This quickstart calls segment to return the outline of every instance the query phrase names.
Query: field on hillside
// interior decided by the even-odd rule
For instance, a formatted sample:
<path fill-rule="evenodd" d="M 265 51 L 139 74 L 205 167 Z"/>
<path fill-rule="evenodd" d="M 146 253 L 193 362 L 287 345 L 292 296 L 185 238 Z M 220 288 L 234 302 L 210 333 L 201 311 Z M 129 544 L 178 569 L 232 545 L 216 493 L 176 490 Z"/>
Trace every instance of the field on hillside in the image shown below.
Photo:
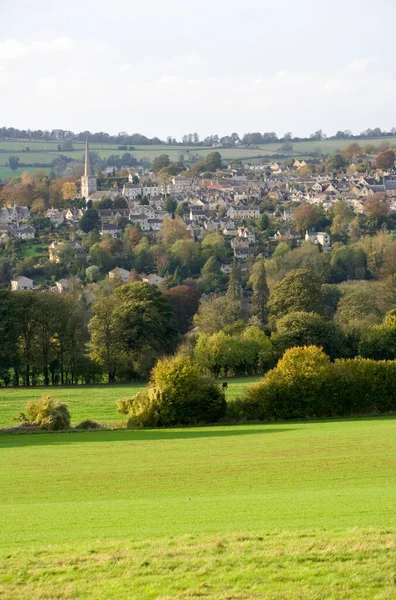
<path fill-rule="evenodd" d="M 106 425 L 116 425 L 121 421 L 125 420 L 124 416 L 117 413 L 116 406 L 117 400 L 131 396 L 144 388 L 145 384 L 114 385 L 65 387 L 34 388 L 0 388 L 0 428 L 15 425 L 14 419 L 23 411 L 28 401 L 37 400 L 43 395 L 51 394 L 55 400 L 64 402 L 68 405 L 72 420 L 72 424 L 76 424 L 84 419 L 92 419 Z M 228 379 L 227 399 L 232 399 L 241 396 L 248 385 L 258 380 L 257 376 L 245 378 Z"/>
<path fill-rule="evenodd" d="M 58 155 L 62 154 L 75 159 L 82 159 L 85 149 L 85 144 L 73 142 L 74 151 L 59 152 L 57 148 L 58 142 L 38 142 L 0 141 L 0 180 L 19 175 L 24 171 L 33 171 L 38 169 L 30 167 L 18 169 L 13 173 L 6 165 L 9 156 L 18 156 L 21 162 L 46 162 L 51 163 Z M 304 157 L 319 150 L 324 154 L 329 154 L 344 148 L 352 141 L 365 145 L 369 143 L 378 146 L 385 142 L 391 145 L 396 145 L 396 137 L 355 140 L 333 140 L 298 142 L 293 143 L 292 155 Z M 183 153 L 185 161 L 189 162 L 189 156 L 196 155 L 204 157 L 215 149 L 208 147 L 180 146 L 164 145 L 142 146 L 137 145 L 131 153 L 139 160 L 143 158 L 150 160 L 164 153 L 169 154 L 171 160 L 178 160 Z M 282 142 L 273 144 L 264 144 L 255 149 L 218 149 L 225 160 L 240 159 L 245 161 L 263 158 L 270 158 L 272 154 L 282 153 Z M 112 154 L 121 154 L 126 151 L 118 150 L 118 145 L 110 144 L 99 144 L 91 143 L 90 148 L 104 158 Z M 23 151 L 28 145 L 30 152 Z"/>
<path fill-rule="evenodd" d="M 386 599 L 395 598 L 396 470 L 396 421 L 395 417 L 336 421 L 300 422 L 161 430 L 12 435 L 0 435 L 0 598 L 8 599 L 182 599 L 232 600 L 243 599 Z"/>

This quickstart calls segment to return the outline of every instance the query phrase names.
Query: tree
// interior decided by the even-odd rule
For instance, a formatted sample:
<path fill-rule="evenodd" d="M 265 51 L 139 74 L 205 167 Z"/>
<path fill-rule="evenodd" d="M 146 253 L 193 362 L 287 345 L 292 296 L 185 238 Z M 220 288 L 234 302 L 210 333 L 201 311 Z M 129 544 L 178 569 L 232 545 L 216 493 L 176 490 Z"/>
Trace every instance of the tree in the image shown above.
<path fill-rule="evenodd" d="M 166 212 L 167 212 L 174 217 L 176 209 L 177 209 L 177 202 L 174 198 L 170 197 L 168 197 L 167 200 L 165 207 Z"/>
<path fill-rule="evenodd" d="M 225 260 L 227 253 L 227 249 L 225 241 L 223 236 L 215 232 L 211 232 L 206 235 L 203 240 L 201 244 L 202 251 L 205 257 L 214 256 L 219 262 Z"/>
<path fill-rule="evenodd" d="M 255 266 L 253 281 L 252 310 L 252 314 L 259 319 L 260 323 L 263 325 L 267 322 L 268 316 L 268 308 L 267 308 L 269 297 L 269 290 L 267 282 L 265 264 L 265 260 L 260 260 L 257 266 Z"/>
<path fill-rule="evenodd" d="M 204 171 L 215 172 L 222 167 L 222 158 L 220 153 L 216 151 L 209 154 L 208 155 L 205 159 L 202 170 Z"/>
<path fill-rule="evenodd" d="M 198 310 L 200 295 L 196 289 L 185 285 L 177 286 L 165 291 L 164 294 L 172 308 L 174 317 L 178 331 L 182 335 L 188 332 L 192 326 L 194 316 Z"/>
<path fill-rule="evenodd" d="M 376 221 L 385 219 L 388 215 L 389 211 L 389 206 L 387 202 L 386 195 L 381 193 L 376 193 L 366 198 L 364 205 L 364 211 L 366 216 L 369 220 Z"/>
<path fill-rule="evenodd" d="M 336 153 L 331 155 L 330 155 L 326 161 L 325 168 L 326 168 L 326 172 L 331 173 L 331 172 L 341 170 L 346 168 L 348 164 L 348 160 L 340 153 Z"/>
<path fill-rule="evenodd" d="M 87 267 L 85 271 L 86 278 L 89 283 L 94 283 L 98 281 L 100 277 L 100 270 L 98 266 L 94 265 Z"/>
<path fill-rule="evenodd" d="M 152 162 L 152 170 L 156 173 L 160 171 L 162 169 L 169 166 L 171 163 L 169 156 L 165 154 L 162 154 L 157 157 L 154 158 Z"/>
<path fill-rule="evenodd" d="M 90 208 L 85 211 L 79 222 L 79 228 L 86 233 L 90 232 L 94 229 L 99 229 L 101 224 L 101 223 L 98 211 L 92 208 Z"/>
<path fill-rule="evenodd" d="M 72 200 L 76 198 L 77 196 L 77 188 L 76 183 L 68 181 L 70 182 L 65 182 L 62 187 L 62 194 L 63 200 Z"/>
<path fill-rule="evenodd" d="M 344 294 L 339 303 L 337 312 L 335 318 L 343 325 L 349 327 L 354 326 L 360 322 L 364 328 L 367 323 L 376 323 L 381 319 L 382 313 L 378 306 L 374 291 L 358 289 L 351 289 L 353 290 Z"/>
<path fill-rule="evenodd" d="M 269 226 L 270 224 L 268 215 L 265 211 L 261 216 L 259 222 L 259 226 L 261 231 L 265 231 Z"/>
<path fill-rule="evenodd" d="M 332 280 L 335 282 L 339 282 L 354 279 L 364 279 L 366 275 L 367 259 L 366 255 L 363 249 L 349 245 L 336 248 L 332 253 L 331 259 L 332 273 Z"/>
<path fill-rule="evenodd" d="M 297 230 L 301 232 L 304 232 L 317 225 L 320 220 L 321 216 L 319 209 L 316 206 L 308 204 L 302 204 L 293 212 L 293 222 Z"/>
<path fill-rule="evenodd" d="M 14 171 L 18 168 L 20 160 L 19 157 L 10 156 L 8 159 L 8 165 L 11 170 Z"/>
<path fill-rule="evenodd" d="M 177 338 L 177 331 L 171 306 L 168 301 L 155 286 L 140 282 L 132 284 L 127 284 L 116 288 L 111 297 L 117 311 L 116 328 L 120 341 L 123 356 L 131 363 L 129 369 L 133 368 L 142 375 L 147 374 L 150 370 L 155 359 L 161 354 L 170 352 L 174 349 Z"/>
<path fill-rule="evenodd" d="M 224 393 L 217 385 L 203 375 L 190 359 L 182 355 L 158 361 L 152 372 L 148 391 L 140 393 L 130 399 L 118 402 L 119 412 L 128 414 L 128 425 L 133 427 L 140 426 L 163 426 L 195 424 L 216 422 L 226 414 L 226 404 Z"/>
<path fill-rule="evenodd" d="M 345 337 L 339 326 L 315 313 L 297 312 L 292 312 L 278 320 L 276 323 L 276 332 L 272 335 L 271 340 L 280 353 L 291 347 L 313 345 L 323 348 L 324 352 L 329 355 L 332 359 L 344 356 L 345 352 Z"/>
<path fill-rule="evenodd" d="M 218 298 L 206 300 L 201 300 L 200 306 L 198 311 L 194 317 L 194 323 L 200 332 L 210 334 L 217 332 L 224 328 L 225 326 L 233 324 L 241 318 L 242 312 L 240 302 L 235 302 L 227 297 L 218 297 Z"/>
<path fill-rule="evenodd" d="M 111 251 L 103 246 L 102 243 L 96 243 L 91 246 L 89 253 L 89 261 L 92 265 L 96 265 L 101 271 L 108 271 L 114 263 L 113 262 Z"/>
<path fill-rule="evenodd" d="M 342 153 L 348 161 L 361 154 L 362 154 L 363 150 L 362 149 L 358 143 L 354 142 L 345 147 Z"/>
<path fill-rule="evenodd" d="M 376 168 L 384 170 L 393 169 L 395 165 L 395 153 L 393 149 L 389 149 L 379 153 L 376 158 Z"/>
<path fill-rule="evenodd" d="M 227 297 L 233 302 L 241 302 L 242 298 L 242 286 L 240 265 L 238 263 L 236 259 L 234 259 L 231 272 L 229 278 L 227 289 Z"/>
<path fill-rule="evenodd" d="M 270 299 L 268 307 L 272 315 L 283 315 L 292 312 L 314 312 L 320 314 L 323 309 L 323 299 L 321 289 L 321 281 L 313 272 L 308 269 L 300 269 L 292 271 L 286 275 L 284 279 L 274 287 L 270 295 Z"/>
<path fill-rule="evenodd" d="M 189 236 L 186 225 L 181 218 L 177 217 L 173 219 L 166 217 L 163 221 L 161 229 L 162 234 L 164 243 L 166 246 L 170 246 L 174 244 L 177 240 L 186 239 L 191 239 L 191 236 Z"/>
<path fill-rule="evenodd" d="M 89 329 L 91 337 L 91 358 L 105 368 L 108 378 L 108 383 L 113 383 L 116 375 L 120 354 L 122 349 L 121 334 L 116 305 L 112 296 L 107 296 L 97 301 L 93 310 L 93 316 L 89 324 Z"/>

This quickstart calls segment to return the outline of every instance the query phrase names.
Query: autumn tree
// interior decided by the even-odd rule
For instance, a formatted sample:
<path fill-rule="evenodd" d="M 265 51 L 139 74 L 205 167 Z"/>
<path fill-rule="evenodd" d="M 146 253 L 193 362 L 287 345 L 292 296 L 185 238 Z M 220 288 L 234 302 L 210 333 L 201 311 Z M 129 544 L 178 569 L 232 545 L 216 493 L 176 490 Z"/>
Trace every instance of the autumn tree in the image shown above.
<path fill-rule="evenodd" d="M 379 153 L 376 158 L 376 168 L 379 169 L 386 170 L 394 168 L 395 164 L 395 153 L 393 149 L 389 149 Z"/>
<path fill-rule="evenodd" d="M 319 209 L 316 206 L 308 204 L 302 204 L 293 212 L 293 222 L 296 228 L 300 232 L 304 232 L 317 225 L 320 220 L 321 216 Z"/>
<path fill-rule="evenodd" d="M 71 181 L 67 181 L 69 182 L 65 182 L 62 186 L 62 194 L 63 200 L 72 200 L 76 198 L 77 196 L 77 187 L 75 183 Z"/>
<path fill-rule="evenodd" d="M 369 220 L 378 222 L 378 220 L 381 220 L 387 217 L 389 212 L 389 206 L 387 202 L 386 195 L 381 193 L 375 193 L 372 195 L 367 197 L 364 204 L 364 212 L 366 216 Z"/>
<path fill-rule="evenodd" d="M 166 217 L 163 221 L 161 229 L 164 244 L 168 247 L 173 245 L 177 241 L 183 239 L 192 239 L 189 235 L 185 224 L 183 220 L 179 217 L 175 216 L 175 218 Z"/>

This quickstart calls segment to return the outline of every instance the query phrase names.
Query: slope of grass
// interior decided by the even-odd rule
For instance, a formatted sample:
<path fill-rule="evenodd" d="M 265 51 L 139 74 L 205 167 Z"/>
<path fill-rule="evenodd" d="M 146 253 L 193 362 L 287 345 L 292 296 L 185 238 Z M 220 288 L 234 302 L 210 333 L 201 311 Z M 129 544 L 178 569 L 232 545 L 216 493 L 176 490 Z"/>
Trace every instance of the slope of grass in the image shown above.
<path fill-rule="evenodd" d="M 130 397 L 145 387 L 145 383 L 135 384 L 104 386 L 57 387 L 43 388 L 0 388 L 0 427 L 6 427 L 15 424 L 14 420 L 25 407 L 28 401 L 37 400 L 43 395 L 51 394 L 56 400 L 67 403 L 72 417 L 72 423 L 76 424 L 84 419 L 92 419 L 108 425 L 116 425 L 124 420 L 124 416 L 117 413 L 116 408 L 116 401 L 121 398 Z M 241 378 L 228 380 L 229 386 L 226 394 L 228 400 L 242 395 L 247 386 L 259 378 Z"/>
<path fill-rule="evenodd" d="M 353 420 L 147 431 L 117 431 L 57 434 L 0 435 L 0 598 L 118 598 L 216 598 L 220 599 L 253 598 L 368 598 L 393 598 L 396 591 L 394 573 L 396 518 L 396 418 L 377 418 Z"/>

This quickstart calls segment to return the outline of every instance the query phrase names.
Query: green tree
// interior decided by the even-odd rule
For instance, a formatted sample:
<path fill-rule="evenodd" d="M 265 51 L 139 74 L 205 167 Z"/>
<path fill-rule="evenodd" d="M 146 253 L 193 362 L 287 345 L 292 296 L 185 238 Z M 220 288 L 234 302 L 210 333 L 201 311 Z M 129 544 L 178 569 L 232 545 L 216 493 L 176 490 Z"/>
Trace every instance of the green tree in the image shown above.
<path fill-rule="evenodd" d="M 157 157 L 154 158 L 152 162 L 152 170 L 156 173 L 160 171 L 162 169 L 169 166 L 171 163 L 169 156 L 165 154 L 162 154 Z"/>
<path fill-rule="evenodd" d="M 99 213 L 94 208 L 90 208 L 85 211 L 79 222 L 79 228 L 86 233 L 90 232 L 94 229 L 99 229 L 101 224 Z"/>
<path fill-rule="evenodd" d="M 275 316 L 280 316 L 292 312 L 315 312 L 320 314 L 323 309 L 323 298 L 321 288 L 321 281 L 313 272 L 308 269 L 298 269 L 289 273 L 284 279 L 273 288 L 268 305 L 271 314 Z"/>
<path fill-rule="evenodd" d="M 327 158 L 325 166 L 326 172 L 330 173 L 336 171 L 344 169 L 348 166 L 348 160 L 340 153 L 334 153 Z"/>
<path fill-rule="evenodd" d="M 93 283 L 97 282 L 100 277 L 100 270 L 98 266 L 97 265 L 93 265 L 91 266 L 86 268 L 85 272 L 86 278 L 88 283 Z"/>
<path fill-rule="evenodd" d="M 265 264 L 265 260 L 260 260 L 254 272 L 252 302 L 252 314 L 259 319 L 260 323 L 264 325 L 267 321 L 268 317 L 268 309 L 267 307 L 269 299 L 269 291 L 266 274 Z"/>
<path fill-rule="evenodd" d="M 181 285 L 169 289 L 164 292 L 164 295 L 167 299 L 173 310 L 173 314 L 178 332 L 183 335 L 191 329 L 193 321 L 193 316 L 198 312 L 200 295 L 196 289 L 185 285 Z"/>
<path fill-rule="evenodd" d="M 222 165 L 222 158 L 220 153 L 216 151 L 209 154 L 208 155 L 205 159 L 203 165 L 203 171 L 216 172 L 216 170 L 221 169 Z"/>
<path fill-rule="evenodd" d="M 346 351 L 346 342 L 344 334 L 338 325 L 322 317 L 316 313 L 296 312 L 292 312 L 278 320 L 276 323 L 276 332 L 272 335 L 271 340 L 278 351 L 282 354 L 286 349 L 298 346 L 314 345 L 323 348 L 324 352 L 329 355 L 332 359 L 344 356 Z"/>
<path fill-rule="evenodd" d="M 97 301 L 93 310 L 93 316 L 89 324 L 89 329 L 91 337 L 91 355 L 92 359 L 105 368 L 108 378 L 109 383 L 113 383 L 115 379 L 122 349 L 121 332 L 116 305 L 112 296 L 107 296 Z"/>
<path fill-rule="evenodd" d="M 177 208 L 177 201 L 173 198 L 168 196 L 165 207 L 166 212 L 168 212 L 173 217 Z"/>
<path fill-rule="evenodd" d="M 233 302 L 241 302 L 242 298 L 242 285 L 240 265 L 238 263 L 236 259 L 234 259 L 231 272 L 229 278 L 227 289 L 227 297 Z"/>
<path fill-rule="evenodd" d="M 11 156 L 8 159 L 8 165 L 11 170 L 14 171 L 19 167 L 19 163 L 20 161 L 19 157 Z"/>
<path fill-rule="evenodd" d="M 227 297 L 218 297 L 218 298 L 206 300 L 201 300 L 200 306 L 197 313 L 194 317 L 194 323 L 200 332 L 210 334 L 217 332 L 224 328 L 225 326 L 233 324 L 241 318 L 242 311 L 240 302 L 235 302 Z"/>

